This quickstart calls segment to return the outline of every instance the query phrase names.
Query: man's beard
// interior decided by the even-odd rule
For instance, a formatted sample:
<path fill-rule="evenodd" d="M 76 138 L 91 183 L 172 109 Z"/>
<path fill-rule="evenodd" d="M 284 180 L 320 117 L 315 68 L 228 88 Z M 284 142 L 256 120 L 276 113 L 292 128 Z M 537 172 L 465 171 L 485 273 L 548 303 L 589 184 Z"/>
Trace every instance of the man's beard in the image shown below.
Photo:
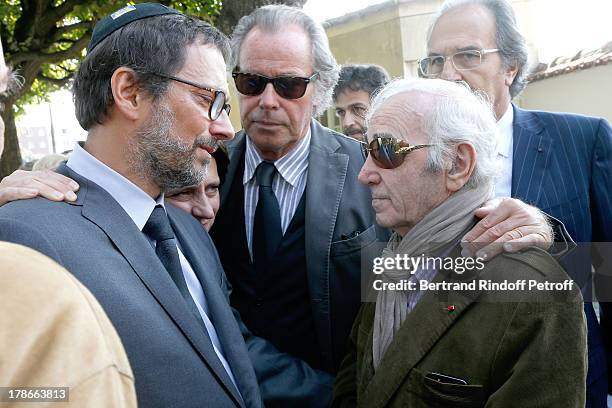
<path fill-rule="evenodd" d="M 142 126 L 137 132 L 137 136 L 131 140 L 130 145 L 131 152 L 130 169 L 137 175 L 143 178 L 150 178 L 160 188 L 162 192 L 200 184 L 206 177 L 208 170 L 208 160 L 203 163 L 202 168 L 198 168 L 196 155 L 197 147 L 204 144 L 208 145 L 215 149 L 218 145 L 217 140 L 210 136 L 201 135 L 197 137 L 192 145 L 184 144 L 173 132 L 175 125 L 175 115 L 168 105 L 162 102 L 157 102 L 154 107 L 154 111 L 149 121 Z"/>

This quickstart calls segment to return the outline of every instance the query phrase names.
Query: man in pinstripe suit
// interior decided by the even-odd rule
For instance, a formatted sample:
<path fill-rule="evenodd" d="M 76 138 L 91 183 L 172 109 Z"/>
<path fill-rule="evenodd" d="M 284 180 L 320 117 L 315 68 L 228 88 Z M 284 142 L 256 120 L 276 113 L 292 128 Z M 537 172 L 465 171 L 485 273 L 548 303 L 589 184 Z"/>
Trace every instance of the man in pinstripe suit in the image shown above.
<path fill-rule="evenodd" d="M 419 61 L 420 75 L 427 77 L 466 82 L 473 90 L 486 92 L 492 102 L 501 135 L 497 148 L 501 172 L 496 182 L 496 196 L 518 198 L 539 208 L 562 221 L 570 235 L 577 242 L 612 242 L 612 130 L 605 119 L 566 114 L 523 110 L 510 103 L 526 85 L 527 59 L 528 54 L 525 40 L 518 30 L 513 10 L 507 0 L 449 0 L 441 8 L 428 34 L 427 57 Z M 606 407 L 606 358 L 599 326 L 591 303 L 584 303 L 589 329 L 589 371 L 587 379 L 587 407 Z M 562 261 L 568 272 L 580 283 L 587 281 L 591 271 L 590 258 L 581 258 L 579 253 Z M 602 304 L 602 325 L 605 330 L 610 325 L 607 305 Z M 584 285 L 585 300 L 589 300 L 591 284 Z"/>

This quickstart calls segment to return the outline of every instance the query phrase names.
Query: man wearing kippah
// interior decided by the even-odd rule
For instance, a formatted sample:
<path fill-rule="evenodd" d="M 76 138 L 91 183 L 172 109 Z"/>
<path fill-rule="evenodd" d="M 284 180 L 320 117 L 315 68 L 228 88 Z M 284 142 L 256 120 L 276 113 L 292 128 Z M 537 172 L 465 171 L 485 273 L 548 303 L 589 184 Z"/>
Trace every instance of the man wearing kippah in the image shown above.
<path fill-rule="evenodd" d="M 132 408 L 137 406 L 133 374 L 119 337 L 100 305 L 87 289 L 67 271 L 45 256 L 31 249 L 11 243 L 0 242 L 0 349 L 1 360 L 0 369 L 0 402 L 25 402 L 28 393 L 49 396 L 57 402 L 68 401 L 75 407 L 102 408 Z M 19 84 L 11 69 L 6 66 L 0 40 L 0 98 L 9 95 Z M 4 133 L 4 121 L 0 116 L 0 155 L 3 151 Z M 35 386 L 49 387 L 43 390 Z"/>
<path fill-rule="evenodd" d="M 138 403 L 143 407 L 263 407 L 253 362 L 266 394 L 266 405 L 298 405 L 302 399 L 287 382 L 301 383 L 300 392 L 318 395 L 321 387 L 329 394 L 330 382 L 320 381 L 315 372 L 299 360 L 279 353 L 268 343 L 251 335 L 229 305 L 227 281 L 210 237 L 195 219 L 164 201 L 165 191 L 200 183 L 206 175 L 209 162 L 220 141 L 233 138 L 234 132 L 230 123 L 225 61 L 229 54 L 228 39 L 214 27 L 159 4 L 128 5 L 100 21 L 94 29 L 88 52 L 74 79 L 74 94 L 77 120 L 89 132 L 83 148 L 77 144 L 69 160 L 56 171 L 75 180 L 80 187 L 73 202 L 54 202 L 39 198 L 10 203 L 0 208 L 0 239 L 17 242 L 43 252 L 74 274 L 96 297 L 115 326 L 125 348 L 134 373 Z M 262 366 L 259 359 L 278 361 L 274 367 Z"/>

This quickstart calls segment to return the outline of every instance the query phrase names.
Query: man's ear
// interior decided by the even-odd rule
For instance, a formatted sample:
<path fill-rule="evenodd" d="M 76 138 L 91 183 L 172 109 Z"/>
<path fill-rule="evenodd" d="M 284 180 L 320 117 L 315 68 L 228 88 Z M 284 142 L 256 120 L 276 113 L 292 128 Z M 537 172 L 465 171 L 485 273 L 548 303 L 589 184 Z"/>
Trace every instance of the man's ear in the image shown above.
<path fill-rule="evenodd" d="M 144 110 L 148 108 L 145 102 L 148 98 L 143 89 L 139 87 L 136 74 L 133 70 L 127 67 L 119 67 L 114 72 L 111 78 L 111 87 L 113 98 L 113 107 L 129 120 L 137 120 L 142 117 Z"/>
<path fill-rule="evenodd" d="M 446 173 L 446 186 L 448 191 L 455 192 L 461 189 L 467 182 L 473 173 L 476 163 L 476 152 L 473 146 L 467 143 L 460 143 L 455 148 L 455 160 L 451 169 Z"/>
<path fill-rule="evenodd" d="M 505 67 L 504 70 L 505 85 L 509 87 L 511 86 L 518 72 L 518 67 L 516 63 L 515 63 L 510 67 Z"/>

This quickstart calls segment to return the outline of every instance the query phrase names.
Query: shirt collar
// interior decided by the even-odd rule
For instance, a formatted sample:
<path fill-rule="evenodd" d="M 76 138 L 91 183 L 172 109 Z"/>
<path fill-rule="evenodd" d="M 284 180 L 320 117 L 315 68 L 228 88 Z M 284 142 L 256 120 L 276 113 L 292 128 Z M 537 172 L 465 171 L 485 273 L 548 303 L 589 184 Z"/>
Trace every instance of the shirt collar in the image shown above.
<path fill-rule="evenodd" d="M 157 200 L 154 200 L 141 189 L 129 180 L 106 165 L 90 154 L 77 143 L 67 162 L 67 166 L 80 175 L 95 183 L 106 191 L 111 195 L 130 217 L 141 231 L 148 220 L 155 206 L 158 204 L 164 205 L 164 196 L 162 193 Z"/>
<path fill-rule="evenodd" d="M 497 123 L 498 128 L 499 132 L 499 138 L 497 144 L 497 154 L 502 156 L 508 158 L 511 154 L 513 131 L 513 108 L 510 103 L 508 107 L 504 114 Z"/>
<path fill-rule="evenodd" d="M 291 151 L 281 158 L 275 161 L 274 164 L 280 174 L 286 182 L 295 187 L 299 181 L 299 177 L 308 166 L 308 156 L 310 148 L 311 132 L 309 127 L 306 135 Z M 248 183 L 254 176 L 256 168 L 263 160 L 257 148 L 247 135 L 246 142 L 245 167 L 243 178 L 243 185 Z"/>

